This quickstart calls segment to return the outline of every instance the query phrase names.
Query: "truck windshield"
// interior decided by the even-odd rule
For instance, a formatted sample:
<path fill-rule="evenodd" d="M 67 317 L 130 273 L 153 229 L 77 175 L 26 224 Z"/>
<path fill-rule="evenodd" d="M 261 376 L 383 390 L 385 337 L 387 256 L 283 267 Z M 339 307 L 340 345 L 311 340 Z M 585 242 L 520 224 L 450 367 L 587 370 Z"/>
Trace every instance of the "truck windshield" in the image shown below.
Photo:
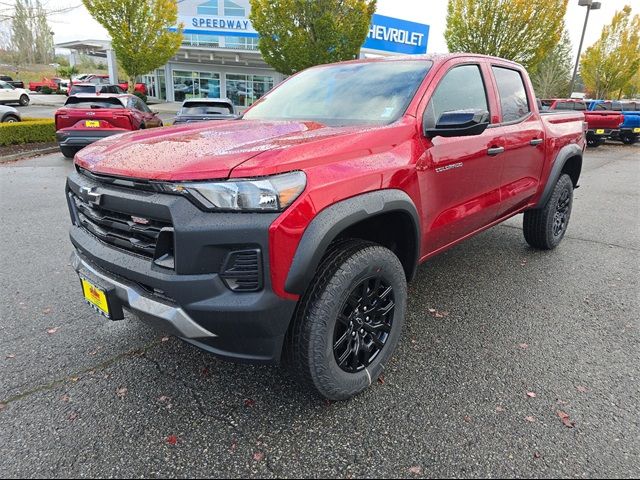
<path fill-rule="evenodd" d="M 294 120 L 315 121 L 333 126 L 350 125 L 380 125 L 392 123 L 403 115 L 417 89 L 432 65 L 432 61 L 420 60 L 403 61 L 393 60 L 380 62 L 341 64 L 311 68 L 293 77 L 265 96 L 244 115 L 243 119 L 276 120 Z"/>

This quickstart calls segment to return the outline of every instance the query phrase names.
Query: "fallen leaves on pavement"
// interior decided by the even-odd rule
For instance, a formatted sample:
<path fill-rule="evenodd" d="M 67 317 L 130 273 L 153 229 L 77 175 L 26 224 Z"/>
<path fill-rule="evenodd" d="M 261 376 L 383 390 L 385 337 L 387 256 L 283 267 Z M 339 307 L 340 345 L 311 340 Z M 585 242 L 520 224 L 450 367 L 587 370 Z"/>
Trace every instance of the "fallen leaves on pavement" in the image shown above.
<path fill-rule="evenodd" d="M 527 396 L 531 398 L 536 398 L 536 396 L 537 396 L 535 392 L 529 391 L 531 392 L 527 392 Z"/>
<path fill-rule="evenodd" d="M 50 335 L 54 334 L 58 331 L 60 327 L 55 327 L 47 329 L 47 333 Z"/>
<path fill-rule="evenodd" d="M 175 435 L 168 435 L 166 439 L 166 443 L 167 443 L 170 445 L 175 446 L 178 442 L 179 438 Z"/>
<path fill-rule="evenodd" d="M 116 395 L 120 398 L 122 399 L 123 398 L 127 395 L 128 391 L 129 390 L 125 387 L 121 387 L 116 389 Z"/>
<path fill-rule="evenodd" d="M 575 424 L 576 423 L 571 421 L 568 414 L 562 411 L 557 411 L 558 416 L 561 420 L 564 425 L 568 428 L 574 428 Z"/>
<path fill-rule="evenodd" d="M 409 473 L 413 474 L 414 475 L 421 475 L 422 473 L 422 467 L 418 466 L 413 466 L 409 468 Z"/>
<path fill-rule="evenodd" d="M 588 389 L 586 387 L 582 386 L 577 386 L 576 388 L 578 392 L 583 393 L 587 393 L 588 391 Z"/>
<path fill-rule="evenodd" d="M 260 462 L 264 460 L 265 455 L 263 452 L 259 451 L 258 451 L 253 454 L 253 460 L 257 462 Z"/>
<path fill-rule="evenodd" d="M 531 416 L 527 416 L 526 418 L 525 416 L 525 420 L 531 423 L 535 422 L 535 417 Z"/>

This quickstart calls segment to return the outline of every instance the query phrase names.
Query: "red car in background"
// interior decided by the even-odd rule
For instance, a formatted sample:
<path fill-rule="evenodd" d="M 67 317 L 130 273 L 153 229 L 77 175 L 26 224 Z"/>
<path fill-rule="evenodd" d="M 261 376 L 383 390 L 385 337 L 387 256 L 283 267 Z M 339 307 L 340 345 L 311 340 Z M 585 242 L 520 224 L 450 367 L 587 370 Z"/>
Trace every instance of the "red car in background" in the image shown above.
<path fill-rule="evenodd" d="M 62 153 L 66 158 L 71 158 L 82 148 L 102 138 L 116 134 L 147 128 L 163 126 L 162 122 L 157 113 L 151 111 L 147 105 L 138 97 L 130 94 L 103 94 L 69 96 L 64 106 L 57 110 L 55 115 L 56 137 Z"/>
<path fill-rule="evenodd" d="M 620 112 L 604 110 L 592 111 L 587 110 L 588 105 L 584 100 L 576 99 L 556 99 L 552 100 L 543 100 L 541 103 L 550 102 L 548 109 L 550 111 L 558 110 L 567 111 L 579 111 L 583 113 L 588 126 L 587 135 L 587 145 L 591 147 L 596 147 L 604 143 L 606 139 L 619 133 L 619 129 L 624 121 L 624 115 Z"/>
<path fill-rule="evenodd" d="M 43 87 L 47 87 L 53 90 L 57 90 L 62 80 L 61 78 L 55 77 L 50 79 L 45 77 L 39 82 L 29 82 L 28 87 L 30 91 L 40 92 Z"/>
<path fill-rule="evenodd" d="M 94 74 L 86 76 L 83 80 L 83 83 L 106 84 L 110 84 L 111 83 L 109 75 L 101 74 Z M 137 82 L 134 87 L 134 91 L 142 94 L 147 96 L 147 89 L 146 84 Z M 119 82 L 118 84 L 122 90 L 126 92 L 128 89 L 128 82 Z"/>

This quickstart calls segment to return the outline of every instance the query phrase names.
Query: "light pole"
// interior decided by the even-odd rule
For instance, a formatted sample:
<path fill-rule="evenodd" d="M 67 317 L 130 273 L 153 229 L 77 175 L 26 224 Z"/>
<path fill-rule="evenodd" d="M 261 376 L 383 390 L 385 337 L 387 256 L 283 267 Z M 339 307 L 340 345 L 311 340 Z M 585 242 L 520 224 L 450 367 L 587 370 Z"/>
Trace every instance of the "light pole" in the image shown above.
<path fill-rule="evenodd" d="M 572 95 L 575 81 L 579 64 L 581 52 L 589 16 L 591 10 L 596 10 L 601 8 L 601 3 L 590 0 L 579 0 L 578 2 L 579 6 L 586 6 L 587 8 L 582 34 L 580 42 L 576 61 L 571 81 L 569 90 L 569 94 Z"/>

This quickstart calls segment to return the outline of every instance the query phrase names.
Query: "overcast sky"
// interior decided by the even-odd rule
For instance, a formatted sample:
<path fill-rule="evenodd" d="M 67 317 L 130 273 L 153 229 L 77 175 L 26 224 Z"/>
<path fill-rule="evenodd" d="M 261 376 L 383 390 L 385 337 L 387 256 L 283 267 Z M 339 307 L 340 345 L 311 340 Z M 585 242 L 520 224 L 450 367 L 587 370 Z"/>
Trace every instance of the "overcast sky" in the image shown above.
<path fill-rule="evenodd" d="M 378 0 L 378 13 L 383 14 L 430 25 L 430 32 L 428 42 L 428 52 L 447 52 L 447 47 L 444 38 L 447 0 Z M 98 23 L 94 21 L 82 5 L 71 11 L 50 18 L 50 22 L 55 35 L 55 42 L 60 43 L 74 40 L 97 39 L 108 39 L 107 33 Z M 591 12 L 589 23 L 585 39 L 585 48 L 597 40 L 603 26 L 609 22 L 616 10 L 620 10 L 626 4 L 636 5 L 640 4 L 639 0 L 601 0 L 602 8 Z M 570 33 L 575 53 L 577 50 L 585 15 L 587 9 L 578 6 L 578 0 L 569 0 L 569 5 L 565 21 Z M 70 6 L 77 4 L 77 0 L 47 0 L 48 8 L 54 8 L 59 5 Z M 640 8 L 636 7 L 634 13 L 640 13 Z"/>

